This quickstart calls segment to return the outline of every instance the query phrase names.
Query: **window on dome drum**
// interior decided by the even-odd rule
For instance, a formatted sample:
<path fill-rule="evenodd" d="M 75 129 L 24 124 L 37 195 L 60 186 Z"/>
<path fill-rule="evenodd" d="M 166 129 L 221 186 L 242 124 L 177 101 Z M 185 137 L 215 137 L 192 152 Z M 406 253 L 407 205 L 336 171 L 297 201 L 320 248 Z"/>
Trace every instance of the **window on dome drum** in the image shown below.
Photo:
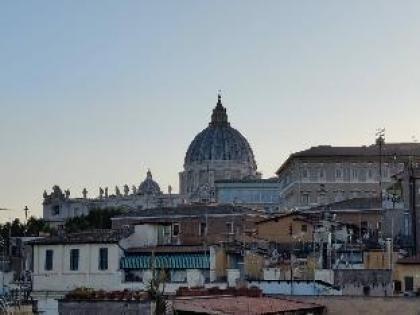
<path fill-rule="evenodd" d="M 302 224 L 301 227 L 301 231 L 303 232 L 307 232 L 307 225 L 306 224 Z"/>
<path fill-rule="evenodd" d="M 180 224 L 178 223 L 174 223 L 172 226 L 172 234 L 174 237 L 179 236 L 180 232 Z"/>
<path fill-rule="evenodd" d="M 44 269 L 48 271 L 52 270 L 53 268 L 53 250 L 49 250 L 51 249 L 47 250 L 46 249 L 45 256 L 45 264 Z"/>
<path fill-rule="evenodd" d="M 108 248 L 100 248 L 99 251 L 99 262 L 98 269 L 101 270 L 107 270 L 108 268 Z"/>
<path fill-rule="evenodd" d="M 70 252 L 70 270 L 75 271 L 77 271 L 79 268 L 79 249 L 71 249 Z"/>

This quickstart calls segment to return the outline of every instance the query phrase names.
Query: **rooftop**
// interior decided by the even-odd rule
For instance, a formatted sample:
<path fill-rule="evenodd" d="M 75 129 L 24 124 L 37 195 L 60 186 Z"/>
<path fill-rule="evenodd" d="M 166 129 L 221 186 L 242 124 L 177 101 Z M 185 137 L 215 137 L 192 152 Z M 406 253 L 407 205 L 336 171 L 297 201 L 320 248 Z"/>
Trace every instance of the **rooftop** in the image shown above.
<path fill-rule="evenodd" d="M 323 310 L 325 306 L 293 300 L 262 297 L 257 298 L 253 297 L 246 297 L 242 296 L 232 297 L 214 296 L 216 297 L 186 298 L 179 298 L 175 300 L 173 304 L 176 311 L 193 312 L 203 314 L 225 314 L 234 315 L 251 314 L 255 315 L 270 314 L 276 314 L 282 312 L 288 312 L 302 310 Z"/>
<path fill-rule="evenodd" d="M 379 157 L 379 146 L 375 144 L 374 145 L 364 146 L 337 146 L 323 145 L 312 147 L 306 150 L 296 152 L 290 155 L 276 173 L 279 174 L 283 169 L 292 159 L 296 158 L 319 157 Z M 416 156 L 420 155 L 420 143 L 385 143 L 382 147 L 382 156 Z"/>
<path fill-rule="evenodd" d="M 66 244 L 85 244 L 92 243 L 90 244 L 113 243 L 118 243 L 120 239 L 124 238 L 124 233 L 120 230 L 103 229 L 93 230 L 75 233 L 70 233 L 42 238 L 33 240 L 28 242 L 27 244 L 32 245 L 43 245 Z"/>
<path fill-rule="evenodd" d="M 420 264 L 420 254 L 417 254 L 417 255 L 409 257 L 399 259 L 397 262 L 397 264 Z"/>
<path fill-rule="evenodd" d="M 253 178 L 233 179 L 225 179 L 217 180 L 215 181 L 216 185 L 218 183 L 278 183 L 280 182 L 278 177 L 273 177 L 271 178 L 264 179 L 260 178 Z"/>
<path fill-rule="evenodd" d="M 176 207 L 159 208 L 140 210 L 134 210 L 128 211 L 112 219 L 115 219 L 127 217 L 150 218 L 159 218 L 175 216 L 183 216 L 212 215 L 227 215 L 250 214 L 258 214 L 258 212 L 245 207 L 233 205 L 226 204 L 222 205 L 188 205 Z"/>
<path fill-rule="evenodd" d="M 143 247 L 136 247 L 128 248 L 127 251 L 129 253 L 152 253 L 152 252 L 157 254 L 160 253 L 201 253 L 208 252 L 208 247 L 201 246 L 181 245 L 163 245 L 165 246 Z"/>
<path fill-rule="evenodd" d="M 360 210 L 375 209 L 381 209 L 381 202 L 380 198 L 352 198 L 341 201 L 332 203 L 326 205 L 322 205 L 316 206 L 309 210 L 345 210 L 356 209 Z"/>

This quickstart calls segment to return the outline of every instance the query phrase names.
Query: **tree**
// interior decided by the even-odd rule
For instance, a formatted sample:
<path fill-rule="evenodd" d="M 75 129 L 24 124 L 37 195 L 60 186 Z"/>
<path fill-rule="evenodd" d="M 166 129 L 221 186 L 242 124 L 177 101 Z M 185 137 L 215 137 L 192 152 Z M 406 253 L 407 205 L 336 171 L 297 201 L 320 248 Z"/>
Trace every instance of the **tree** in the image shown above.
<path fill-rule="evenodd" d="M 36 218 L 32 216 L 28 219 L 25 230 L 25 232 L 27 236 L 39 236 L 40 232 L 47 233 L 51 233 L 54 231 L 53 230 L 45 220 L 41 218 Z"/>
<path fill-rule="evenodd" d="M 164 293 L 165 285 L 167 278 L 166 272 L 162 269 L 158 271 L 155 267 L 155 256 L 152 252 L 152 278 L 149 282 L 147 287 L 147 291 L 150 295 L 151 299 L 155 304 L 155 310 L 154 315 L 162 315 L 166 314 L 167 304 L 166 298 Z"/>
<path fill-rule="evenodd" d="M 85 215 L 78 217 L 71 218 L 66 220 L 65 226 L 66 232 L 77 232 L 90 229 L 109 229 L 112 227 L 112 223 L 111 218 L 118 215 L 122 214 L 123 210 L 119 208 L 110 208 L 106 209 L 94 209 L 90 211 L 88 215 Z"/>

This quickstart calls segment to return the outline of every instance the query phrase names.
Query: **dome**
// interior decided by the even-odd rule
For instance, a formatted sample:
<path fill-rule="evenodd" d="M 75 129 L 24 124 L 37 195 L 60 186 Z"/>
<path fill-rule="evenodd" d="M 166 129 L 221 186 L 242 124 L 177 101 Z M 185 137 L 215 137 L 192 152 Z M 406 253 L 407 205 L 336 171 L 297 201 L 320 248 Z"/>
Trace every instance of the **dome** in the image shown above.
<path fill-rule="evenodd" d="M 159 184 L 153 180 L 151 171 L 149 170 L 148 170 L 146 178 L 140 185 L 138 190 L 138 194 L 151 195 L 161 194 L 163 192 L 161 192 Z"/>
<path fill-rule="evenodd" d="M 248 164 L 252 169 L 256 170 L 257 166 L 255 161 L 253 152 L 246 138 L 238 131 L 230 126 L 226 112 L 226 109 L 223 107 L 220 94 L 219 93 L 217 104 L 213 111 L 212 118 L 209 126 L 198 134 L 191 143 L 187 151 L 185 159 L 185 165 L 189 165 L 195 162 L 199 162 L 211 160 L 219 160 L 241 162 Z"/>

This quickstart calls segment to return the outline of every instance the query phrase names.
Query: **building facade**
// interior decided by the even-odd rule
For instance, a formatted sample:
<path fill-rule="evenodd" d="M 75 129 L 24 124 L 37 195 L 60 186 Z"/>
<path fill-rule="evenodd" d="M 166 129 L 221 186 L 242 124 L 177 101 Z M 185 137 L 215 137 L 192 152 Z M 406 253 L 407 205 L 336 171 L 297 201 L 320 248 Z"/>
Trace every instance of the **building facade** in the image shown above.
<path fill-rule="evenodd" d="M 387 144 L 356 147 L 343 147 L 321 146 L 315 147 L 292 154 L 277 171 L 281 187 L 280 194 L 282 208 L 287 209 L 297 208 L 304 209 L 322 204 L 337 202 L 348 199 L 365 197 L 369 198 L 380 197 L 381 193 L 385 198 L 387 188 L 393 183 L 392 176 L 404 170 L 413 160 L 420 160 L 420 143 L 391 143 Z"/>
<path fill-rule="evenodd" d="M 264 179 L 260 179 L 229 180 L 219 180 L 215 182 L 216 201 L 221 204 L 233 204 L 248 207 L 257 210 L 261 210 L 269 213 L 272 212 L 278 212 L 280 209 L 280 181 L 276 178 Z"/>
<path fill-rule="evenodd" d="M 145 181 L 142 181 L 138 187 L 133 184 L 132 188 L 125 184 L 121 191 L 116 185 L 114 192 L 110 193 L 107 188 L 99 188 L 99 196 L 92 198 L 88 198 L 88 193 L 86 189 L 83 190 L 81 198 L 71 198 L 69 189 L 64 191 L 58 186 L 54 186 L 51 193 L 44 192 L 43 211 L 43 218 L 52 225 L 62 225 L 66 219 L 88 214 L 90 210 L 95 209 L 116 208 L 128 210 L 133 209 L 148 209 L 163 206 L 167 207 L 180 205 L 186 202 L 184 198 L 178 194 L 173 194 L 170 188 L 167 194 L 162 192 L 158 183 L 154 181 L 150 170 L 148 170 Z"/>
<path fill-rule="evenodd" d="M 112 228 L 117 229 L 132 226 L 144 225 L 143 229 L 142 238 L 146 238 L 147 235 L 161 235 L 160 239 L 165 240 L 167 245 L 192 245 L 217 244 L 239 238 L 245 230 L 254 228 L 255 222 L 261 219 L 260 213 L 244 207 L 229 205 L 189 205 L 175 208 L 160 208 L 128 212 L 116 217 L 112 218 Z"/>

